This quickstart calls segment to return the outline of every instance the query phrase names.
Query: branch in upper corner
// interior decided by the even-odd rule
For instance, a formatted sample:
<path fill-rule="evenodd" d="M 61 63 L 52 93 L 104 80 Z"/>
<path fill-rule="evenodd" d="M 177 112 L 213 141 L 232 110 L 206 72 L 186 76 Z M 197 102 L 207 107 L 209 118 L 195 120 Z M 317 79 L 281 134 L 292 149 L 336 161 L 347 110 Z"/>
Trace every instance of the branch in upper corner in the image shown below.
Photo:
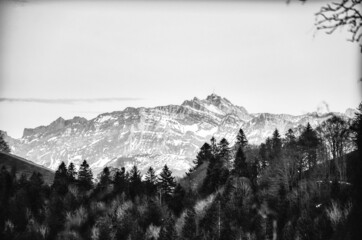
<path fill-rule="evenodd" d="M 316 18 L 315 23 L 317 30 L 323 30 L 328 34 L 332 34 L 335 30 L 340 29 L 346 27 L 350 35 L 348 41 L 354 42 L 359 44 L 362 52 L 362 11 L 361 13 L 362 5 L 362 0 L 343 0 L 340 2 L 333 2 L 324 6 L 315 14 Z"/>

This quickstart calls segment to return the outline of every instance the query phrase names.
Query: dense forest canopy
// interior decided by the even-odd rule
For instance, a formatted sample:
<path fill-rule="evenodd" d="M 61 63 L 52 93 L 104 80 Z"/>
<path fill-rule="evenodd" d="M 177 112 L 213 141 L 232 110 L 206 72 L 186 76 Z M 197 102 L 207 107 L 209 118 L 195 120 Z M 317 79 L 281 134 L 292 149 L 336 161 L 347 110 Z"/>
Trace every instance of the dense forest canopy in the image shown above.
<path fill-rule="evenodd" d="M 60 164 L 51 185 L 44 184 L 41 174 L 35 172 L 28 180 L 24 175 L 17 179 L 15 173 L 4 168 L 0 172 L 0 239 L 175 239 L 357 239 L 361 230 L 361 166 L 359 155 L 361 150 L 362 104 L 358 113 L 352 122 L 334 115 L 314 130 L 308 123 L 298 134 L 292 129 L 285 133 L 281 133 L 277 130 L 259 146 L 250 145 L 242 129 L 238 132 L 236 144 L 231 146 L 226 139 L 217 140 L 213 138 L 202 146 L 194 161 L 194 167 L 181 179 L 175 179 L 166 164 L 158 176 L 151 166 L 143 177 L 135 165 L 130 170 L 105 167 L 98 176 L 94 176 L 86 160 L 79 166 Z"/>

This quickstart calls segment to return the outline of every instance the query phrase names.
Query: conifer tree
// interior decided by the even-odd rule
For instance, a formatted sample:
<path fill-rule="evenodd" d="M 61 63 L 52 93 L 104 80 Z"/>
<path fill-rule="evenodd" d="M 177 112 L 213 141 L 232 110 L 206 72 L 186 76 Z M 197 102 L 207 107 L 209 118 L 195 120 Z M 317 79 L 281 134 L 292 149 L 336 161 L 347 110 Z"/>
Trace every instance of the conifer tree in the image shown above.
<path fill-rule="evenodd" d="M 4 134 L 1 130 L 0 132 L 0 152 L 10 153 L 11 152 L 10 148 L 8 144 L 5 140 L 4 138 Z"/>
<path fill-rule="evenodd" d="M 218 152 L 218 148 L 216 142 L 216 138 L 215 140 L 214 136 L 210 139 L 211 153 L 215 156 L 216 156 Z"/>
<path fill-rule="evenodd" d="M 234 167 L 233 171 L 236 176 L 241 177 L 245 177 L 249 178 L 250 177 L 248 173 L 248 166 L 246 161 L 246 157 L 244 153 L 244 148 L 246 147 L 247 143 L 248 142 L 244 133 L 242 129 L 240 129 L 237 138 L 237 143 L 236 143 L 238 147 L 234 162 Z"/>
<path fill-rule="evenodd" d="M 145 177 L 145 181 L 150 183 L 151 184 L 156 184 L 157 182 L 157 177 L 153 168 L 151 167 L 150 166 L 146 173 Z"/>
<path fill-rule="evenodd" d="M 238 147 L 236 155 L 234 162 L 234 167 L 233 172 L 236 176 L 241 177 L 245 177 L 249 178 L 250 177 L 248 171 L 248 165 L 246 161 L 246 159 L 243 148 L 241 147 L 242 146 Z"/>
<path fill-rule="evenodd" d="M 194 163 L 194 169 L 200 166 L 201 165 L 205 162 L 210 161 L 210 160 L 212 157 L 212 149 L 210 144 L 206 143 L 204 143 L 197 155 L 197 156 L 193 163 Z"/>
<path fill-rule="evenodd" d="M 207 170 L 206 176 L 203 182 L 202 191 L 206 194 L 210 194 L 221 186 L 225 183 L 229 175 L 229 169 L 231 168 L 230 157 L 230 153 L 229 144 L 225 138 L 223 138 L 218 145 L 218 154 L 212 157 Z"/>
<path fill-rule="evenodd" d="M 128 191 L 126 191 L 127 186 L 128 182 L 128 179 L 126 175 L 126 171 L 124 167 L 122 167 L 121 170 L 117 170 L 114 176 L 113 182 L 114 184 L 114 188 L 116 193 L 119 194 L 123 192 L 127 192 L 128 195 Z"/>
<path fill-rule="evenodd" d="M 108 167 L 105 167 L 101 173 L 100 178 L 99 185 L 101 188 L 105 188 L 111 183 L 110 172 Z"/>
<path fill-rule="evenodd" d="M 71 162 L 68 167 L 67 171 L 67 175 L 68 177 L 69 183 L 74 183 L 76 182 L 77 172 L 73 163 Z"/>
<path fill-rule="evenodd" d="M 84 160 L 79 169 L 78 176 L 78 184 L 81 190 L 87 191 L 93 188 L 93 174 L 86 160 Z"/>
<path fill-rule="evenodd" d="M 157 190 L 157 177 L 153 168 L 151 166 L 146 173 L 145 178 L 145 183 L 146 191 L 147 195 L 152 196 L 156 194 Z"/>
<path fill-rule="evenodd" d="M 272 157 L 274 162 L 279 161 L 281 156 L 282 146 L 281 136 L 280 135 L 278 130 L 276 128 L 275 131 L 273 133 L 272 140 L 271 138 L 272 148 Z"/>
<path fill-rule="evenodd" d="M 285 135 L 284 145 L 287 147 L 292 147 L 296 145 L 297 138 L 296 137 L 293 130 L 292 129 L 288 129 L 287 133 Z"/>
<path fill-rule="evenodd" d="M 229 170 L 230 166 L 230 150 L 228 141 L 224 138 L 219 142 L 218 147 L 219 149 L 218 156 L 224 166 L 226 166 Z"/>
<path fill-rule="evenodd" d="M 305 165 L 305 167 L 309 169 L 315 166 L 317 157 L 317 150 L 319 146 L 320 142 L 320 140 L 316 132 L 311 126 L 309 123 L 308 123 L 304 130 L 301 134 L 298 140 L 301 147 L 306 160 Z"/>
<path fill-rule="evenodd" d="M 59 166 L 56 172 L 55 171 L 54 181 L 52 186 L 58 194 L 63 195 L 65 195 L 68 190 L 68 178 L 66 165 L 63 161 Z"/>
<path fill-rule="evenodd" d="M 56 172 L 55 173 L 54 181 L 58 180 L 59 179 L 66 179 L 67 177 L 67 168 L 64 162 L 61 162 L 61 163 L 58 168 Z"/>
<path fill-rule="evenodd" d="M 142 178 L 141 174 L 136 165 L 134 165 L 131 170 L 130 173 L 130 177 L 129 179 L 130 183 L 130 187 L 129 189 L 131 198 L 134 199 L 137 195 L 139 196 L 143 194 Z"/>
<path fill-rule="evenodd" d="M 239 145 L 243 148 L 245 148 L 248 143 L 248 141 L 245 134 L 244 135 L 244 131 L 241 129 L 240 129 L 237 136 L 237 144 Z"/>
<path fill-rule="evenodd" d="M 165 165 L 162 170 L 161 174 L 160 174 L 158 183 L 162 199 L 163 199 L 167 202 L 169 201 L 172 195 L 174 189 L 176 185 L 174 178 L 172 175 L 172 173 L 169 169 L 167 165 Z"/>

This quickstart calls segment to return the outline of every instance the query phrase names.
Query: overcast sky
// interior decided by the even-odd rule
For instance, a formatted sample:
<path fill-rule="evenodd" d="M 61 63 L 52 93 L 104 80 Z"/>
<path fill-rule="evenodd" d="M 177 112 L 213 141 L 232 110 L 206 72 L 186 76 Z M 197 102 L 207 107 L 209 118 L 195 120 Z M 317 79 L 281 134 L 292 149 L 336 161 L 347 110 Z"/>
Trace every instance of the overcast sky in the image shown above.
<path fill-rule="evenodd" d="M 104 112 L 123 110 L 126 106 L 148 107 L 180 103 L 195 96 L 202 99 L 213 92 L 228 99 L 235 104 L 243 106 L 250 112 L 264 112 L 298 114 L 314 111 L 320 102 L 327 101 L 331 110 L 344 112 L 346 108 L 356 108 L 361 100 L 360 59 L 358 46 L 347 41 L 348 35 L 343 31 L 338 31 L 332 36 L 314 30 L 314 15 L 324 2 L 301 4 L 297 0 L 288 5 L 283 1 L 268 4 L 264 1 L 223 1 L 136 1 L 36 1 L 20 2 L 0 1 L 0 129 L 7 131 L 10 136 L 21 137 L 24 128 L 48 124 L 60 116 L 67 119 L 77 115 L 90 119 Z"/>

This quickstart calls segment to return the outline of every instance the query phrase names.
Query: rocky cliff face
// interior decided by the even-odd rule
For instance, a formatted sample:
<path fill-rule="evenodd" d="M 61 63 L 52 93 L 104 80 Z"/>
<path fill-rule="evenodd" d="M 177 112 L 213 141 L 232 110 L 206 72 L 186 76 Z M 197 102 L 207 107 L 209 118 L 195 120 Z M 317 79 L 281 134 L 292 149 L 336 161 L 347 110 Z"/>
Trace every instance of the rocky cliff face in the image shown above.
<path fill-rule="evenodd" d="M 297 116 L 282 114 L 270 114 L 266 113 L 250 114 L 242 107 L 234 105 L 225 98 L 213 94 L 202 100 L 196 98 L 184 101 L 181 105 L 171 105 L 152 108 L 127 108 L 122 111 L 102 114 L 91 120 L 79 117 L 68 120 L 59 118 L 47 126 L 41 126 L 34 129 L 25 129 L 22 139 L 8 139 L 13 153 L 55 170 L 63 160 L 66 164 L 72 162 L 78 165 L 83 159 L 87 160 L 95 173 L 99 172 L 105 165 L 116 167 L 124 166 L 129 167 L 135 164 L 144 172 L 150 165 L 159 171 L 165 163 L 176 175 L 180 175 L 190 168 L 192 162 L 201 145 L 213 136 L 218 140 L 225 137 L 230 143 L 234 142 L 239 128 L 243 128 L 250 143 L 258 144 L 265 140 L 277 128 L 282 135 L 290 128 L 297 128 L 310 122 L 314 127 L 332 115 L 328 113 L 314 113 Z"/>

